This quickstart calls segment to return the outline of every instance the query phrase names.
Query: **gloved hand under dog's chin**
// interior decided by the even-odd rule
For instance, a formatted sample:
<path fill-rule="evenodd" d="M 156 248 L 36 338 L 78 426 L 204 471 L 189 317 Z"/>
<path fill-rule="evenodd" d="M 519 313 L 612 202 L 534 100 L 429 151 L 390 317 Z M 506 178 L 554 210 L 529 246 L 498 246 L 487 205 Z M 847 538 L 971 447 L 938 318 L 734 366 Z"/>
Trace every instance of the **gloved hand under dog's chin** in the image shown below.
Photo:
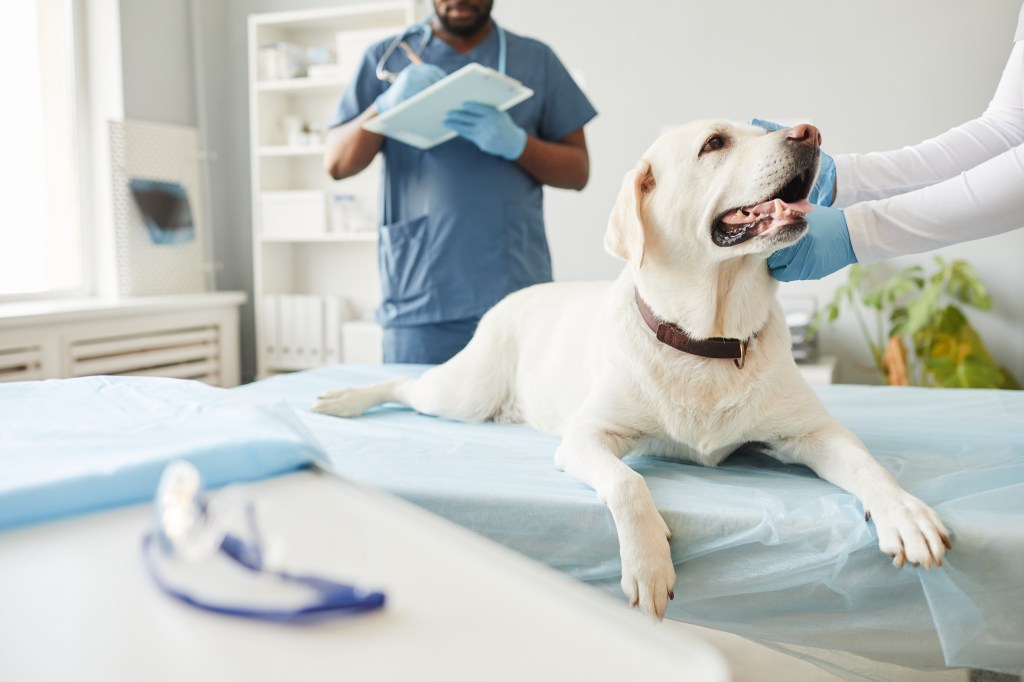
<path fill-rule="evenodd" d="M 807 234 L 795 244 L 773 253 L 767 261 L 772 276 L 779 281 L 814 280 L 822 278 L 858 261 L 852 245 L 844 212 L 840 209 L 817 205 L 806 217 L 808 224 Z"/>

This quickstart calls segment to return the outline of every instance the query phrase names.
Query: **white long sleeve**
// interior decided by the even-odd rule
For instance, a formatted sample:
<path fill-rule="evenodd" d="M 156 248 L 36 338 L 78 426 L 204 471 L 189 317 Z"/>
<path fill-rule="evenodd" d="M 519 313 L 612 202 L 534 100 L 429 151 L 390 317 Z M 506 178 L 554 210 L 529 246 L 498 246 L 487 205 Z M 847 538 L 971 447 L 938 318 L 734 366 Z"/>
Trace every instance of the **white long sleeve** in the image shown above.
<path fill-rule="evenodd" d="M 852 244 L 859 261 L 868 263 L 899 255 L 923 252 L 954 243 L 981 238 L 1024 227 L 1024 39 L 1024 11 L 1022 7 L 1021 27 L 994 97 L 982 116 L 916 146 L 888 152 L 837 156 L 837 207 L 847 207 L 846 214 Z"/>

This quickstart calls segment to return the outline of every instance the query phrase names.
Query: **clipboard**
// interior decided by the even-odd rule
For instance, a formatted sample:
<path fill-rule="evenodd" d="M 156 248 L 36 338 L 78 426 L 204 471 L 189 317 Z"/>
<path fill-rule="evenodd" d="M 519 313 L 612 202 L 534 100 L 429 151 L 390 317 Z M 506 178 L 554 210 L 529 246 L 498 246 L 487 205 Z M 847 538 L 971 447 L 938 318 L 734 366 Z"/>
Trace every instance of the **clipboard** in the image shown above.
<path fill-rule="evenodd" d="M 420 149 L 427 150 L 455 137 L 456 133 L 442 125 L 448 111 L 459 108 L 468 100 L 493 106 L 502 112 L 533 96 L 533 91 L 516 80 L 504 75 L 493 69 L 476 63 L 471 63 L 428 87 L 382 114 L 363 123 L 362 127 L 368 131 L 387 136 Z"/>

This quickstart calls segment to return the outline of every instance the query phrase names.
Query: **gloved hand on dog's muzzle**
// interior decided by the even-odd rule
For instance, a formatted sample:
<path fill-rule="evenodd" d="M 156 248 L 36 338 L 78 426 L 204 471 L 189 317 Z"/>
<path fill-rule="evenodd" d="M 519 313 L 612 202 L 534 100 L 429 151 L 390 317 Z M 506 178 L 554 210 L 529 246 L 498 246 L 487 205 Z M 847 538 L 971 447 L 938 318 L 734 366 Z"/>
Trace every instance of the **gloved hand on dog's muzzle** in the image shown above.
<path fill-rule="evenodd" d="M 808 197 L 809 202 L 816 205 L 831 206 L 835 198 L 836 186 L 836 168 L 833 158 L 822 150 L 820 152 L 818 173 Z M 769 132 L 775 132 L 783 129 L 782 125 L 769 121 L 755 118 L 749 120 L 748 124 L 758 126 Z"/>
<path fill-rule="evenodd" d="M 772 276 L 779 281 L 812 280 L 819 279 L 858 261 L 852 246 L 846 219 L 843 210 L 824 206 L 818 206 L 806 216 L 808 227 L 807 234 L 795 244 L 773 253 L 767 260 Z"/>

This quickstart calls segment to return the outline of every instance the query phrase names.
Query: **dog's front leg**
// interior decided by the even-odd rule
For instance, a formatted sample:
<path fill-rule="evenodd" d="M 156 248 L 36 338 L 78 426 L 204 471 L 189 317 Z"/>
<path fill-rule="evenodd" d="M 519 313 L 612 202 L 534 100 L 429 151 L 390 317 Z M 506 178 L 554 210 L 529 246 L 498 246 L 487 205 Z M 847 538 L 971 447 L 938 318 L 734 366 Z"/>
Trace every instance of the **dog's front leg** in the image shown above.
<path fill-rule="evenodd" d="M 931 568 L 932 564 L 941 566 L 945 548 L 951 548 L 949 533 L 935 511 L 923 502 L 903 489 L 887 469 L 875 460 L 859 438 L 835 421 L 807 434 L 785 439 L 774 446 L 783 459 L 807 465 L 821 477 L 850 492 L 861 500 L 868 518 L 874 522 L 881 550 L 894 558 L 894 564 L 899 567 L 906 563 Z"/>
<path fill-rule="evenodd" d="M 657 509 L 652 496 L 642 477 L 619 459 L 635 444 L 635 439 L 591 422 L 580 424 L 578 419 L 568 430 L 554 458 L 557 467 L 592 487 L 611 512 L 619 539 L 622 568 L 622 589 L 632 605 L 660 619 L 664 617 L 668 601 L 674 597 L 675 570 L 671 558 L 669 541 L 671 533 Z"/>

